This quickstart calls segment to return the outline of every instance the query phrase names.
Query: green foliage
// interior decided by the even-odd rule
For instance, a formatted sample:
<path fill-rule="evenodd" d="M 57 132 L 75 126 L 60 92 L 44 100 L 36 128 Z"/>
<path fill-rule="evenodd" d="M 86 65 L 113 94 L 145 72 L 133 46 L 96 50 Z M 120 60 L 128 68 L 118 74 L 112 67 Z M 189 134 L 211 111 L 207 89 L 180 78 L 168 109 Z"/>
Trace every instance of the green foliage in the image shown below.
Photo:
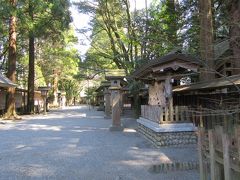
<path fill-rule="evenodd" d="M 129 9 L 129 0 L 121 0 L 123 1 L 115 0 L 108 1 L 106 0 L 95 0 L 96 6 L 92 5 L 95 3 L 90 3 L 86 1 L 77 4 L 79 8 L 80 12 L 88 13 L 92 13 L 94 18 L 91 23 L 92 25 L 92 36 L 91 48 L 87 53 L 86 60 L 89 62 L 93 62 L 98 65 L 101 64 L 100 68 L 116 68 L 125 69 L 126 73 L 130 73 L 134 69 L 135 65 L 135 56 L 139 53 L 133 53 L 138 51 L 137 43 L 134 29 L 133 24 L 132 15 Z"/>
<path fill-rule="evenodd" d="M 96 101 L 96 97 L 97 93 L 96 91 L 97 87 L 88 87 L 85 92 L 88 103 L 92 104 L 90 105 L 95 105 Z"/>
<path fill-rule="evenodd" d="M 79 83 L 77 80 L 73 79 L 61 79 L 59 83 L 59 89 L 66 92 L 66 96 L 67 104 L 71 104 L 71 102 L 74 98 L 78 98 L 79 96 L 80 89 L 79 84 Z"/>

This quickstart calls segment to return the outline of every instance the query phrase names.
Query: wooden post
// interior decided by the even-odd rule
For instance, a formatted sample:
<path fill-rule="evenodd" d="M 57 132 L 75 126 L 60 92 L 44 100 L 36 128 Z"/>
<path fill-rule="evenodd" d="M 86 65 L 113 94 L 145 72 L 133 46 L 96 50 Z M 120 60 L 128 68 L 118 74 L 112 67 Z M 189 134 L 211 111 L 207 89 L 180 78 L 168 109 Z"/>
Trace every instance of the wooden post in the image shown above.
<path fill-rule="evenodd" d="M 200 106 L 199 110 L 200 108 L 200 116 L 199 114 L 200 118 L 199 116 L 200 123 L 200 127 L 204 127 L 203 119 L 202 112 L 202 106 Z"/>
<path fill-rule="evenodd" d="M 164 123 L 163 122 L 163 109 L 164 108 L 160 107 L 160 124 Z"/>
<path fill-rule="evenodd" d="M 180 121 L 184 121 L 184 110 L 183 106 L 178 107 L 180 108 L 180 118 L 181 116 Z"/>
<path fill-rule="evenodd" d="M 198 129 L 198 146 L 199 160 L 199 164 L 200 176 L 200 180 L 207 180 L 207 174 L 206 169 L 204 163 L 203 149 L 202 147 L 204 139 L 204 128 L 200 127 Z"/>
<path fill-rule="evenodd" d="M 185 108 L 184 107 L 186 114 L 185 112 L 186 116 L 186 121 L 189 122 L 190 122 L 190 114 L 188 110 L 188 107 L 186 105 Z"/>
<path fill-rule="evenodd" d="M 173 98 L 172 95 L 169 99 L 169 121 L 171 121 L 172 123 L 173 119 Z"/>
<path fill-rule="evenodd" d="M 208 130 L 209 147 L 210 161 L 210 168 L 211 180 L 218 180 L 219 177 L 216 176 L 216 167 L 215 158 L 216 154 L 215 156 L 214 141 L 214 134 L 212 129 L 210 130 Z"/>
<path fill-rule="evenodd" d="M 169 119 L 169 107 L 167 105 L 165 108 L 165 121 L 166 123 Z"/>
<path fill-rule="evenodd" d="M 175 119 L 178 123 L 179 119 L 179 115 L 178 106 L 175 106 Z"/>
<path fill-rule="evenodd" d="M 238 124 L 235 129 L 235 135 L 237 144 L 238 154 L 238 159 L 240 162 L 240 127 Z"/>
<path fill-rule="evenodd" d="M 194 113 L 192 109 L 191 116 L 191 117 L 193 124 L 196 124 L 196 118 Z"/>
<path fill-rule="evenodd" d="M 224 180 L 231 180 L 231 175 L 230 160 L 229 146 L 230 142 L 229 141 L 229 137 L 227 133 L 225 132 L 223 132 L 222 126 L 221 128 L 222 140 L 223 150 L 223 154 L 224 170 Z"/>

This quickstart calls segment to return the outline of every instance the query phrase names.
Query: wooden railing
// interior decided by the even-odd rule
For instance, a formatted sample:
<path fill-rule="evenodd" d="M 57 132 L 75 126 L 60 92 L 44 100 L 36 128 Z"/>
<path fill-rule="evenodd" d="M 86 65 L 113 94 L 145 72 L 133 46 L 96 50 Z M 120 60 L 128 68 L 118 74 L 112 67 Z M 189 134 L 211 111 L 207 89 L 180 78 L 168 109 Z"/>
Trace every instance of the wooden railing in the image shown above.
<path fill-rule="evenodd" d="M 189 112 L 187 106 L 175 106 L 171 109 L 167 108 L 163 108 L 159 106 L 146 105 L 142 105 L 141 108 L 141 117 L 152 121 L 160 124 L 171 123 L 184 123 L 188 122 L 193 121 L 193 114 Z"/>
<path fill-rule="evenodd" d="M 226 132 L 222 126 L 217 126 L 213 129 L 207 130 L 199 127 L 198 136 L 199 162 L 200 168 L 200 172 L 202 179 L 219 179 L 234 180 L 238 180 L 240 176 L 240 126 L 236 124 L 231 133 Z"/>

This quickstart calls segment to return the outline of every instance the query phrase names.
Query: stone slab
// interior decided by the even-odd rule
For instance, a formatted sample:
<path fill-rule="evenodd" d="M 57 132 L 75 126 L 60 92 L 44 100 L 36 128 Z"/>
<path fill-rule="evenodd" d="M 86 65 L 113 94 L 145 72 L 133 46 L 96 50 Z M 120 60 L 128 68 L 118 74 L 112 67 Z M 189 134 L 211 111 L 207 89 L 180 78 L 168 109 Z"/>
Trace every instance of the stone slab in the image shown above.
<path fill-rule="evenodd" d="M 142 125 L 147 127 L 155 132 L 188 132 L 195 131 L 198 129 L 191 123 L 183 123 L 161 124 L 156 123 L 144 118 L 140 117 L 137 121 L 139 124 L 143 124 Z"/>

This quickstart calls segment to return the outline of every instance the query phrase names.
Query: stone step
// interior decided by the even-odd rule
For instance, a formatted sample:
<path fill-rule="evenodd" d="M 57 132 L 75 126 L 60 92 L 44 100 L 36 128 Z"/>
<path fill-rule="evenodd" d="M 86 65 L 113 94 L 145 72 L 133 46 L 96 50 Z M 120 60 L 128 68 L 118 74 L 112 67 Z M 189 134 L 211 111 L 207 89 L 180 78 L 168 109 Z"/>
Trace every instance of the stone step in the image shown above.
<path fill-rule="evenodd" d="M 199 168 L 199 163 L 196 161 L 190 161 L 186 162 L 180 162 L 164 163 L 154 165 L 149 168 L 149 171 L 153 173 L 164 173 L 174 171 L 181 171 L 194 170 L 198 170 Z"/>

